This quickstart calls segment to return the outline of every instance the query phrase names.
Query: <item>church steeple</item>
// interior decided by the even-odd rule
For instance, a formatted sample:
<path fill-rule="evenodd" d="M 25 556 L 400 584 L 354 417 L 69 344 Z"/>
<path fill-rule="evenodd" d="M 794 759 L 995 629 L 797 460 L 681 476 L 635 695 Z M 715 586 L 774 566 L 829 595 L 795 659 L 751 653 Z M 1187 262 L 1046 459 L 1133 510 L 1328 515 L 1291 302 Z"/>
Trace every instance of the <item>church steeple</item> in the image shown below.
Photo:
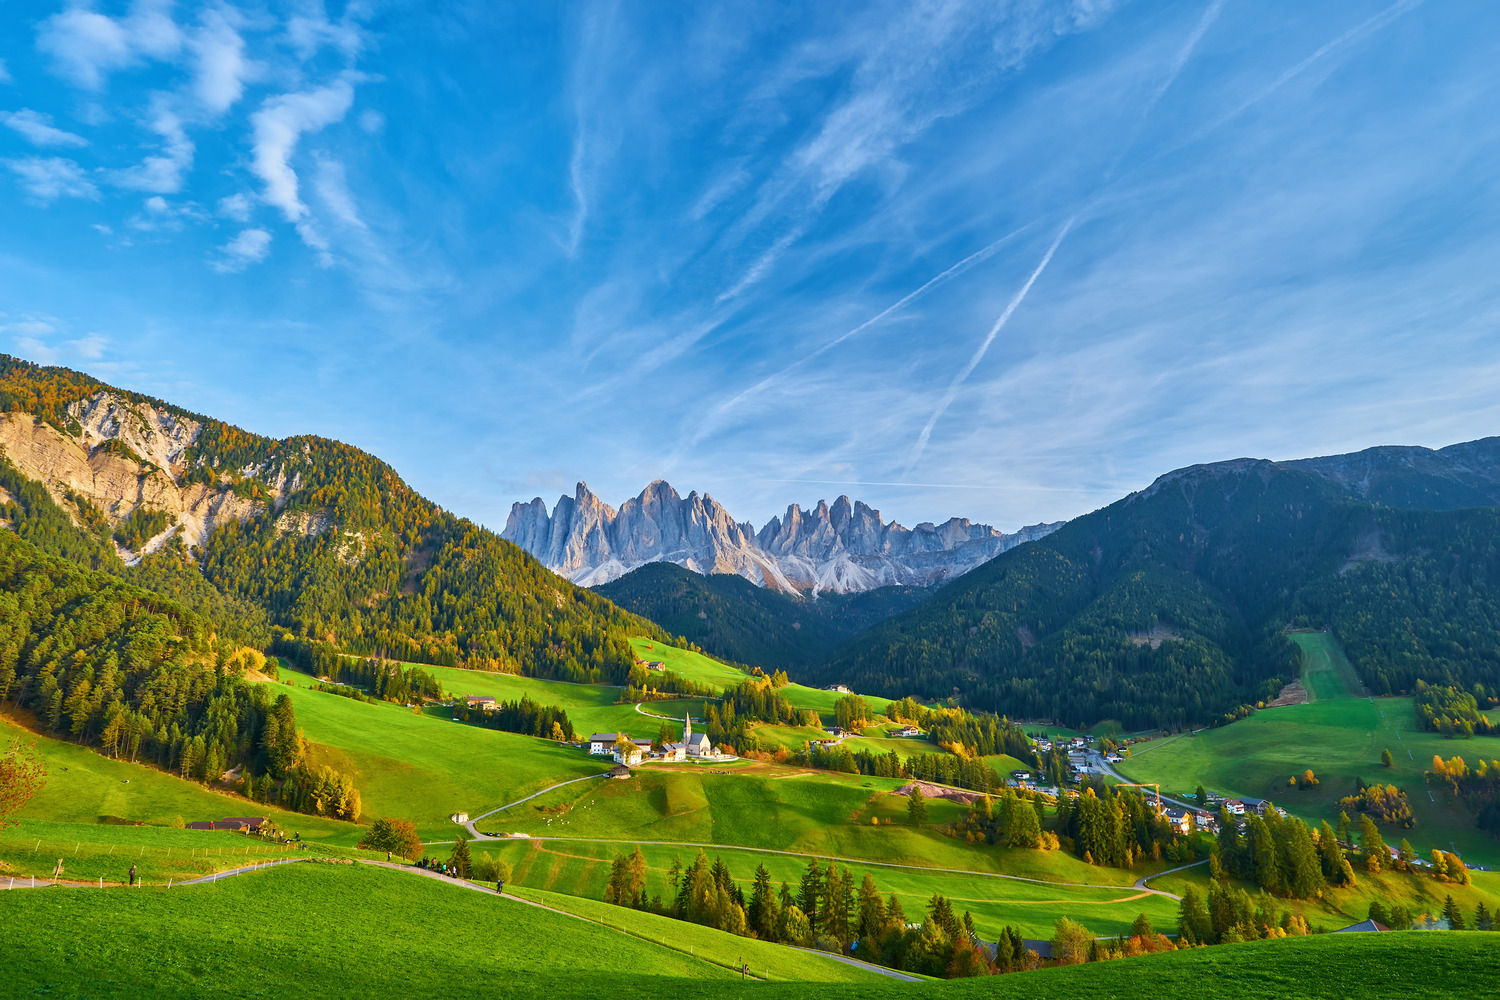
<path fill-rule="evenodd" d="M 691 721 L 689 712 L 685 711 L 684 722 L 684 726 L 682 738 L 682 743 L 686 746 L 692 734 Z"/>

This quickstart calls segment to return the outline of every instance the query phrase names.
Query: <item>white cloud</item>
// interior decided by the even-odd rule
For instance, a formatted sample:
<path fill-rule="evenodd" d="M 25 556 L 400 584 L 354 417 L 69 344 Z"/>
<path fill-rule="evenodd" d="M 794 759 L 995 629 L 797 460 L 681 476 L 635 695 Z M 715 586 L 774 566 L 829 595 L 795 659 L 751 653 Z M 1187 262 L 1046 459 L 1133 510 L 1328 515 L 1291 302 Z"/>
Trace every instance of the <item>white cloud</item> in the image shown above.
<path fill-rule="evenodd" d="M 252 212 L 253 207 L 251 199 L 245 193 L 238 193 L 220 199 L 217 205 L 219 214 L 234 221 L 241 222 L 248 222 Z"/>
<path fill-rule="evenodd" d="M 86 335 L 81 338 L 68 342 L 68 346 L 77 357 L 84 360 L 97 360 L 102 357 L 104 352 L 108 345 L 108 338 L 96 333 Z"/>
<path fill-rule="evenodd" d="M 166 99 L 158 97 L 150 129 L 163 138 L 164 149 L 162 153 L 148 156 L 137 166 L 111 172 L 112 180 L 116 185 L 130 189 L 171 195 L 181 190 L 185 173 L 191 168 L 195 150 L 194 143 L 188 137 L 177 114 L 166 107 Z"/>
<path fill-rule="evenodd" d="M 237 273 L 252 265 L 260 262 L 268 255 L 273 236 L 265 229 L 254 228 L 244 230 L 228 243 L 220 248 L 221 257 L 210 262 L 210 266 L 220 273 Z"/>
<path fill-rule="evenodd" d="M 45 147 L 81 147 L 90 144 L 81 136 L 53 127 L 51 115 L 27 109 L 14 112 L 0 112 L 0 120 L 34 145 Z"/>
<path fill-rule="evenodd" d="M 0 59 L 0 83 L 8 83 L 13 82 L 13 78 L 6 66 L 5 60 Z"/>
<path fill-rule="evenodd" d="M 384 115 L 379 111 L 372 109 L 367 109 L 361 113 L 358 120 L 362 130 L 371 135 L 377 135 L 383 131 L 386 123 Z"/>
<path fill-rule="evenodd" d="M 199 222 L 206 221 L 208 217 L 198 206 L 192 203 L 174 204 L 159 195 L 145 199 L 142 211 L 127 220 L 127 224 L 132 229 L 145 232 L 173 232 L 180 231 L 186 222 Z"/>
<path fill-rule="evenodd" d="M 290 163 L 301 135 L 316 132 L 340 120 L 348 113 L 353 101 L 353 84 L 360 78 L 358 74 L 345 73 L 328 86 L 311 91 L 283 94 L 269 99 L 251 117 L 255 134 L 252 170 L 264 183 L 263 201 L 281 210 L 285 218 L 296 226 L 304 242 L 320 253 L 320 261 L 326 265 L 331 263 L 328 244 L 312 221 L 310 211 L 300 198 L 297 174 Z"/>
<path fill-rule="evenodd" d="M 193 53 L 196 75 L 193 86 L 196 97 L 204 108 L 214 114 L 220 114 L 237 102 L 243 94 L 245 83 L 259 72 L 259 66 L 246 57 L 244 40 L 237 30 L 241 19 L 233 8 L 217 7 L 206 10 L 200 19 L 201 27 L 192 36 L 189 45 Z"/>
<path fill-rule="evenodd" d="M 314 179 L 314 189 L 336 219 L 347 225 L 365 231 L 366 225 L 359 215 L 348 187 L 343 164 L 339 161 L 319 154 L 316 158 L 317 168 Z"/>
<path fill-rule="evenodd" d="M 137 0 L 126 17 L 115 19 L 81 7 L 72 7 L 44 21 L 38 33 L 37 48 L 51 57 L 56 71 L 80 87 L 92 90 L 102 89 L 110 73 L 138 64 L 145 57 L 160 59 L 174 55 L 182 43 L 182 35 L 168 12 L 170 4 L 157 0 Z"/>
<path fill-rule="evenodd" d="M 349 3 L 345 16 L 336 23 L 329 21 L 322 0 L 312 0 L 304 5 L 303 12 L 287 20 L 287 37 L 302 60 L 310 59 L 324 45 L 332 46 L 351 59 L 358 55 L 364 44 L 363 34 L 356 20 L 361 5 Z"/>
<path fill-rule="evenodd" d="M 72 160 L 56 157 L 33 157 L 3 161 L 16 174 L 19 181 L 33 201 L 46 205 L 61 197 L 71 197 L 96 199 L 100 196 L 97 187 L 89 180 L 80 166 Z"/>

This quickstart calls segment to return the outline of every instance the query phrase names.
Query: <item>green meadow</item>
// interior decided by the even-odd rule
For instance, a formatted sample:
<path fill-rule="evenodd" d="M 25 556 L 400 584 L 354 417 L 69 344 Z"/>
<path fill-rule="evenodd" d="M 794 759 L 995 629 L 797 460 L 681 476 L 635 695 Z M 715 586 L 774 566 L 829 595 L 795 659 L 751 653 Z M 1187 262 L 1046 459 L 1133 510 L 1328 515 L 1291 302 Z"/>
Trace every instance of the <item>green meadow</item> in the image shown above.
<path fill-rule="evenodd" d="M 1149 996 L 1157 1000 L 1210 1000 L 1265 996 L 1343 1000 L 1349 996 L 1471 998 L 1500 975 L 1500 951 L 1488 935 L 1475 933 L 1327 935 L 1206 948 L 989 979 L 913 984 L 872 976 L 819 956 L 719 935 L 700 927 L 664 923 L 616 909 L 629 934 L 561 913 L 398 872 L 364 866 L 296 864 L 198 887 L 129 891 L 56 888 L 0 893 L 0 918 L 16 947 L 0 949 L 0 978 L 14 995 L 195 998 L 209 995 L 331 998 L 357 995 L 448 998 L 477 992 L 517 998 L 602 995 L 683 1000 L 732 995 L 802 998 L 824 981 L 834 990 L 854 988 L 866 1000 L 923 995 L 996 998 L 1064 996 L 1081 1000 Z M 522 890 L 523 895 L 610 922 L 606 907 Z M 720 963 L 750 962 L 756 975 L 771 971 L 770 983 L 746 983 Z"/>
<path fill-rule="evenodd" d="M 1466 811 L 1451 807 L 1429 791 L 1422 776 L 1436 755 L 1469 759 L 1500 757 L 1500 741 L 1492 738 L 1451 739 L 1418 730 L 1411 698 L 1396 697 L 1376 699 L 1348 696 L 1350 677 L 1341 654 L 1324 633 L 1293 635 L 1305 651 L 1308 668 L 1304 683 L 1319 701 L 1267 709 L 1224 727 L 1158 740 L 1138 748 L 1116 769 L 1134 781 L 1160 782 L 1164 790 L 1190 794 L 1198 785 L 1228 795 L 1266 798 L 1311 822 L 1338 822 L 1338 799 L 1354 793 L 1356 777 L 1369 783 L 1394 784 L 1405 791 L 1417 822 L 1412 830 L 1385 828 L 1382 835 L 1393 845 L 1404 835 L 1423 856 L 1433 848 L 1460 851 L 1471 863 L 1500 864 L 1500 844 L 1482 834 Z M 1301 790 L 1287 786 L 1289 778 L 1311 768 L 1321 783 L 1316 788 Z M 1383 750 L 1390 749 L 1395 765 L 1386 769 L 1379 759 Z"/>
<path fill-rule="evenodd" d="M 326 763 L 353 776 L 362 797 L 363 816 L 371 818 L 390 815 L 413 820 L 424 837 L 451 836 L 455 828 L 447 817 L 461 810 L 477 815 L 558 782 L 606 770 L 600 758 L 544 740 L 457 723 L 443 717 L 389 703 L 369 704 L 300 687 L 290 688 L 298 723 L 312 745 L 309 754 L 312 764 Z"/>
<path fill-rule="evenodd" d="M 1371 902 L 1405 905 L 1413 915 L 1428 914 L 1440 918 L 1447 897 L 1451 895 L 1467 919 L 1472 919 L 1476 908 L 1481 902 L 1493 913 L 1500 907 L 1500 873 L 1472 872 L 1470 886 L 1459 886 L 1443 882 L 1422 871 L 1401 872 L 1388 870 L 1376 875 L 1367 874 L 1356 863 L 1357 883 L 1354 887 L 1327 890 L 1319 900 L 1277 899 L 1277 910 L 1286 910 L 1303 915 L 1311 928 L 1332 931 L 1367 919 Z M 1206 867 L 1200 867 L 1160 876 L 1151 880 L 1150 886 L 1181 895 L 1190 884 L 1206 897 L 1209 885 Z M 1254 896 L 1260 890 L 1252 883 L 1236 883 Z"/>
<path fill-rule="evenodd" d="M 305 838 L 352 846 L 362 834 L 362 828 L 353 824 L 276 809 L 194 783 L 141 764 L 113 759 L 81 746 L 37 734 L 0 715 L 0 745 L 14 739 L 33 744 L 48 773 L 45 785 L 18 815 L 22 821 L 43 820 L 91 826 L 118 820 L 168 827 L 178 816 L 186 822 L 247 815 L 265 815 L 287 830 L 300 832 Z M 118 828 L 98 827 L 102 831 Z"/>
<path fill-rule="evenodd" d="M 733 768 L 680 765 L 638 768 L 629 780 L 610 780 L 562 787 L 478 823 L 482 832 L 600 840 L 617 846 L 652 841 L 711 845 L 710 849 L 745 847 L 820 857 L 838 857 L 928 869 L 948 868 L 969 872 L 1004 874 L 1067 884 L 1129 886 L 1137 877 L 1166 866 L 1142 867 L 1129 872 L 1092 866 L 1066 853 L 998 848 L 947 836 L 937 828 L 961 817 L 967 807 L 942 799 L 928 800 L 928 823 L 919 829 L 908 825 L 906 797 L 892 794 L 900 780 L 835 774 L 755 763 Z"/>
<path fill-rule="evenodd" d="M 590 898 L 507 884 L 506 893 L 574 914 L 604 926 L 597 933 L 619 932 L 734 970 L 747 963 L 753 975 L 767 982 L 804 981 L 835 984 L 876 982 L 888 978 L 865 968 L 843 963 L 821 954 L 736 935 L 657 914 L 623 908 Z"/>
<path fill-rule="evenodd" d="M 920 920 L 935 892 L 949 898 L 958 912 L 971 911 L 980 934 L 991 940 L 1005 925 L 1019 926 L 1028 937 L 1048 937 L 1058 916 L 1069 916 L 1102 936 L 1126 933 L 1140 912 L 1164 928 L 1176 923 L 1177 902 L 1164 896 L 1140 892 L 1129 886 L 1065 886 L 972 874 L 911 870 L 855 861 L 839 864 L 853 870 L 857 882 L 868 872 L 884 897 L 896 895 L 910 920 Z M 478 842 L 470 846 L 475 853 L 486 852 L 513 864 L 513 885 L 589 900 L 603 899 L 613 857 L 634 851 L 632 843 L 605 843 L 552 839 Z M 784 881 L 795 895 L 800 877 L 811 859 L 825 866 L 826 860 L 799 856 L 764 853 L 723 845 L 704 848 L 708 858 L 720 857 L 748 894 L 757 865 L 764 865 L 776 885 Z M 647 895 L 671 899 L 669 872 L 674 859 L 686 866 L 695 856 L 698 848 L 644 843 L 640 848 L 647 861 Z M 605 907 L 618 914 L 631 912 Z"/>

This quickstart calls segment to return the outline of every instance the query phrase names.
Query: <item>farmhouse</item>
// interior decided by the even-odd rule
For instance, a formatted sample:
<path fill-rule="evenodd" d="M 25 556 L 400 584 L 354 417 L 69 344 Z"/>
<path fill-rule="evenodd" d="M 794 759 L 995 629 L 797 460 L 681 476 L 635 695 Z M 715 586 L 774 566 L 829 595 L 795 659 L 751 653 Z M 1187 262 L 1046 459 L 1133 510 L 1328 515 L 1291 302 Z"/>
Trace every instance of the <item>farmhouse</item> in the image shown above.
<path fill-rule="evenodd" d="M 1264 816 L 1268 808 L 1272 808 L 1272 803 L 1268 800 L 1253 798 L 1245 798 L 1241 800 L 1244 806 L 1247 811 L 1252 811 L 1259 816 Z"/>
<path fill-rule="evenodd" d="M 848 694 L 852 693 L 848 687 L 842 684 L 833 684 L 825 687 L 824 690 L 831 691 L 843 694 Z"/>
<path fill-rule="evenodd" d="M 613 753 L 614 745 L 622 738 L 627 738 L 624 734 L 617 732 L 593 733 L 589 738 L 589 754 L 594 755 L 609 755 Z"/>
<path fill-rule="evenodd" d="M 913 725 L 908 725 L 894 731 L 891 735 L 901 737 L 918 737 L 922 735 L 921 729 Z"/>
<path fill-rule="evenodd" d="M 1223 809 L 1232 815 L 1239 816 L 1244 815 L 1246 810 L 1246 803 L 1238 799 L 1228 799 L 1223 802 Z"/>
<path fill-rule="evenodd" d="M 672 762 L 676 762 L 684 760 L 686 755 L 686 749 L 684 744 L 680 743 L 669 743 L 664 745 L 661 755 L 661 760 Z"/>
<path fill-rule="evenodd" d="M 642 748 L 637 742 L 620 743 L 613 748 L 612 755 L 615 762 L 630 767 L 639 765 L 646 757 L 649 751 L 649 740 L 646 748 Z"/>
<path fill-rule="evenodd" d="M 1187 810 L 1175 808 L 1167 808 L 1164 815 L 1167 821 L 1173 829 L 1185 834 L 1192 832 L 1194 825 L 1193 817 Z"/>

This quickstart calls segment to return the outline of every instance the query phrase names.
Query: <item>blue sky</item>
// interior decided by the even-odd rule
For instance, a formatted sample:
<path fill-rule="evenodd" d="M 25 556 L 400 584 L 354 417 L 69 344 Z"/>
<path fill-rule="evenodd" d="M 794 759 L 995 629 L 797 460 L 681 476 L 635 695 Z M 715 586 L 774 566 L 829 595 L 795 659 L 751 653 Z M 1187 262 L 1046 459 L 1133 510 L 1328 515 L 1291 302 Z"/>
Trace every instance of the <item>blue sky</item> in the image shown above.
<path fill-rule="evenodd" d="M 1500 198 L 1500 11 L 1466 3 L 1066 2 L 619 4 L 58 4 L 8 1 L 0 14 L 0 351 L 80 369 L 268 434 L 321 433 L 374 451 L 440 504 L 499 528 L 513 499 L 554 498 L 581 478 L 616 505 L 656 477 L 713 494 L 743 520 L 846 492 L 909 524 L 961 514 L 1002 527 L 1079 515 L 1182 465 L 1248 455 L 1285 459 L 1398 442 L 1436 446 L 1500 432 Z"/>

